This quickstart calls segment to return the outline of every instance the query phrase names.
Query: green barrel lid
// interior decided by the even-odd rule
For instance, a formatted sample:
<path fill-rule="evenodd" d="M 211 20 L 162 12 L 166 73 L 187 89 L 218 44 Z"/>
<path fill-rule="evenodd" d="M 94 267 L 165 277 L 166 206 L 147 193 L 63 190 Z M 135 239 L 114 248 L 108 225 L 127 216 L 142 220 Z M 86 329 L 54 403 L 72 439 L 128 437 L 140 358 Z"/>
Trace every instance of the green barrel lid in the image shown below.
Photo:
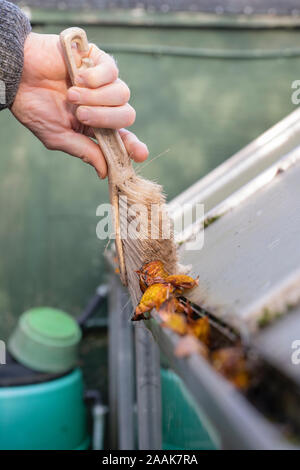
<path fill-rule="evenodd" d="M 76 365 L 78 354 L 78 347 L 81 337 L 81 331 L 75 320 L 69 315 L 63 311 L 47 307 L 42 307 L 29 310 L 22 314 L 16 327 L 8 341 L 8 350 L 19 362 L 32 369 L 40 371 L 58 373 L 66 371 L 72 368 Z"/>

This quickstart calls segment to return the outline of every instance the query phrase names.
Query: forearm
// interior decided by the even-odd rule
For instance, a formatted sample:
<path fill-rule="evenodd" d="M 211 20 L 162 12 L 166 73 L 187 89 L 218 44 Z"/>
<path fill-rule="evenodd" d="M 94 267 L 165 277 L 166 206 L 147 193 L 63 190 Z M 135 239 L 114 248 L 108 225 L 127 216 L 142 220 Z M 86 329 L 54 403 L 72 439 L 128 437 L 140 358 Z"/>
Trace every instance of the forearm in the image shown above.
<path fill-rule="evenodd" d="M 13 102 L 18 89 L 22 74 L 24 53 L 24 42 L 31 29 L 29 21 L 20 9 L 15 5 L 4 0 L 0 0 L 0 110 L 10 107 Z"/>

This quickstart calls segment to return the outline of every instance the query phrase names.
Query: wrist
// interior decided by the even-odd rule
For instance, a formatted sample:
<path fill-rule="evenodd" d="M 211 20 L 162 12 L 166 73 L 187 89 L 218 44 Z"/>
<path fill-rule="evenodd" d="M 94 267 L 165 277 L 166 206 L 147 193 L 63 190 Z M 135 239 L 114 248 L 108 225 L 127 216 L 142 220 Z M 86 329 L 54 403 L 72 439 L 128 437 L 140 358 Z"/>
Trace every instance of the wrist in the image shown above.
<path fill-rule="evenodd" d="M 31 27 L 28 19 L 22 11 L 15 5 L 6 1 L 2 1 L 0 4 L 0 40 L 1 44 L 0 57 L 1 68 L 0 71 L 0 79 L 4 85 L 5 89 L 5 102 L 0 104 L 0 110 L 11 106 L 15 98 L 21 78 L 23 66 L 24 48 L 24 43 L 27 36 L 30 33 Z"/>

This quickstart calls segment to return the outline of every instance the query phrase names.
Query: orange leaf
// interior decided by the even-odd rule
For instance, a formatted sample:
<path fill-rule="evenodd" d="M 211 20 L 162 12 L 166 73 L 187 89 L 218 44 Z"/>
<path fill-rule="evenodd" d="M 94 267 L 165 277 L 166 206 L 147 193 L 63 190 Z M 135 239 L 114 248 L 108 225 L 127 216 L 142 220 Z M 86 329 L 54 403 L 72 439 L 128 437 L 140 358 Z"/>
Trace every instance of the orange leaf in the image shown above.
<path fill-rule="evenodd" d="M 164 327 L 168 328 L 180 335 L 185 335 L 187 331 L 187 324 L 184 316 L 180 314 L 174 313 L 173 313 L 168 315 L 168 316 L 162 324 L 161 326 Z"/>
<path fill-rule="evenodd" d="M 176 297 L 172 296 L 163 303 L 160 307 L 158 311 L 159 314 L 162 319 L 164 319 L 168 318 L 170 314 L 177 312 L 183 313 L 184 311 L 180 302 Z"/>
<path fill-rule="evenodd" d="M 193 279 L 192 277 L 185 275 L 170 275 L 165 278 L 165 282 L 169 283 L 175 287 L 181 288 L 184 289 L 190 289 L 198 285 L 198 279 Z"/>
<path fill-rule="evenodd" d="M 170 274 L 165 270 L 163 262 L 159 260 L 155 260 L 157 261 L 152 261 L 143 265 L 140 271 L 141 273 L 146 274 L 152 278 L 154 278 L 158 277 L 163 278 L 167 277 Z"/>
<path fill-rule="evenodd" d="M 182 309 L 186 314 L 188 318 L 192 320 L 193 318 L 194 311 L 192 306 L 190 302 L 188 301 L 182 302 L 179 298 L 180 305 Z"/>
<path fill-rule="evenodd" d="M 160 306 L 167 300 L 174 289 L 172 286 L 164 284 L 154 284 L 147 288 L 147 289 L 144 293 L 141 299 L 139 304 L 136 308 L 135 313 L 133 320 L 141 319 L 144 317 L 138 318 L 138 317 L 143 315 L 144 313 L 148 312 L 154 308 L 159 309 Z"/>
<path fill-rule="evenodd" d="M 137 272 L 139 275 L 139 281 L 142 292 L 145 292 L 146 288 L 155 283 L 159 283 L 168 276 L 168 272 L 164 268 L 164 264 L 159 260 L 155 260 L 157 261 L 152 261 L 143 265 L 141 269 Z"/>
<path fill-rule="evenodd" d="M 208 317 L 203 317 L 196 320 L 190 320 L 189 327 L 189 329 L 190 333 L 197 337 L 197 338 L 205 344 L 208 345 L 209 343 L 210 326 Z"/>
<path fill-rule="evenodd" d="M 240 347 L 231 347 L 227 348 L 222 348 L 213 352 L 212 357 L 212 363 L 216 370 L 219 372 L 235 385 L 238 389 L 245 389 L 249 386 L 250 378 L 248 373 L 246 360 L 243 351 Z"/>
<path fill-rule="evenodd" d="M 179 298 L 176 298 L 176 312 L 181 313 L 186 313 L 186 309 L 182 302 L 181 302 Z M 176 289 L 175 292 L 176 294 Z"/>

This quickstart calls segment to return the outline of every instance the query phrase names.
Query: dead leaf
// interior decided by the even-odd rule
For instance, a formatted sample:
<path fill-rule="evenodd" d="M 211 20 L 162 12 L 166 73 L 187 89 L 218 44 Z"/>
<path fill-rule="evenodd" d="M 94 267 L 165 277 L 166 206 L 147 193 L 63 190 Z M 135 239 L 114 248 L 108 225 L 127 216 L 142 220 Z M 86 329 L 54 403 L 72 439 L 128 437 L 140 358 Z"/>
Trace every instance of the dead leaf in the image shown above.
<path fill-rule="evenodd" d="M 140 271 L 141 273 L 146 274 L 149 276 L 153 278 L 157 277 L 164 278 L 166 277 L 170 274 L 165 270 L 163 262 L 159 260 L 155 260 L 147 263 L 143 265 Z"/>
<path fill-rule="evenodd" d="M 174 352 L 177 357 L 187 357 L 193 354 L 199 354 L 204 357 L 208 359 L 208 350 L 206 346 L 198 340 L 195 336 L 189 334 L 187 335 L 186 335 L 178 341 Z"/>
<path fill-rule="evenodd" d="M 153 308 L 159 309 L 160 306 L 168 299 L 170 295 L 174 290 L 173 286 L 166 284 L 154 284 L 147 288 L 147 289 L 144 293 L 141 299 L 139 304 L 136 308 L 134 317 L 131 320 L 136 321 L 144 318 L 143 314 L 150 311 Z"/>
<path fill-rule="evenodd" d="M 159 314 L 162 319 L 168 318 L 169 315 L 175 313 L 184 313 L 184 308 L 183 310 L 182 305 L 178 299 L 172 295 L 172 296 L 163 303 L 160 307 L 158 311 Z"/>
<path fill-rule="evenodd" d="M 198 285 L 198 279 L 193 279 L 192 277 L 185 275 L 169 275 L 163 280 L 168 283 L 169 283 L 175 287 L 185 289 L 190 289 Z"/>
<path fill-rule="evenodd" d="M 165 269 L 163 264 L 159 259 L 145 264 L 138 272 L 140 285 L 143 294 L 139 304 L 136 308 L 135 313 L 132 319 L 134 321 L 145 319 L 145 314 L 156 308 L 162 321 L 161 326 L 170 329 L 183 337 L 178 342 L 175 351 L 176 357 L 186 357 L 192 354 L 197 353 L 210 360 L 214 368 L 238 388 L 244 390 L 249 386 L 250 380 L 250 375 L 245 355 L 241 347 L 237 346 L 233 347 L 223 348 L 213 351 L 210 356 L 208 347 L 210 338 L 210 325 L 208 317 L 195 318 L 193 307 L 189 301 L 183 301 L 180 297 L 184 289 L 190 289 L 198 285 L 198 278 L 194 279 L 187 275 L 170 275 Z"/>
<path fill-rule="evenodd" d="M 169 274 L 164 268 L 163 264 L 160 260 L 156 260 L 148 263 L 144 264 L 140 270 L 136 271 L 139 276 L 139 280 L 141 291 L 144 292 L 150 286 L 155 283 L 161 283 Z"/>
<path fill-rule="evenodd" d="M 250 379 L 247 367 L 246 359 L 242 348 L 238 347 L 230 347 L 228 348 L 222 348 L 213 352 L 211 357 L 212 363 L 216 370 L 224 376 L 239 389 L 246 389 L 249 385 Z"/>
<path fill-rule="evenodd" d="M 188 301 L 181 301 L 181 299 L 178 299 L 181 307 L 182 309 L 182 311 L 184 311 L 188 318 L 192 320 L 193 318 L 194 311 L 192 306 L 190 302 Z"/>
<path fill-rule="evenodd" d="M 165 319 L 161 326 L 164 327 L 168 328 L 180 335 L 185 335 L 187 332 L 187 325 L 185 317 L 183 315 L 175 313 L 170 313 Z"/>
<path fill-rule="evenodd" d="M 188 326 L 189 332 L 192 334 L 205 344 L 207 345 L 209 344 L 210 326 L 208 317 L 203 317 L 196 320 L 190 320 Z"/>

